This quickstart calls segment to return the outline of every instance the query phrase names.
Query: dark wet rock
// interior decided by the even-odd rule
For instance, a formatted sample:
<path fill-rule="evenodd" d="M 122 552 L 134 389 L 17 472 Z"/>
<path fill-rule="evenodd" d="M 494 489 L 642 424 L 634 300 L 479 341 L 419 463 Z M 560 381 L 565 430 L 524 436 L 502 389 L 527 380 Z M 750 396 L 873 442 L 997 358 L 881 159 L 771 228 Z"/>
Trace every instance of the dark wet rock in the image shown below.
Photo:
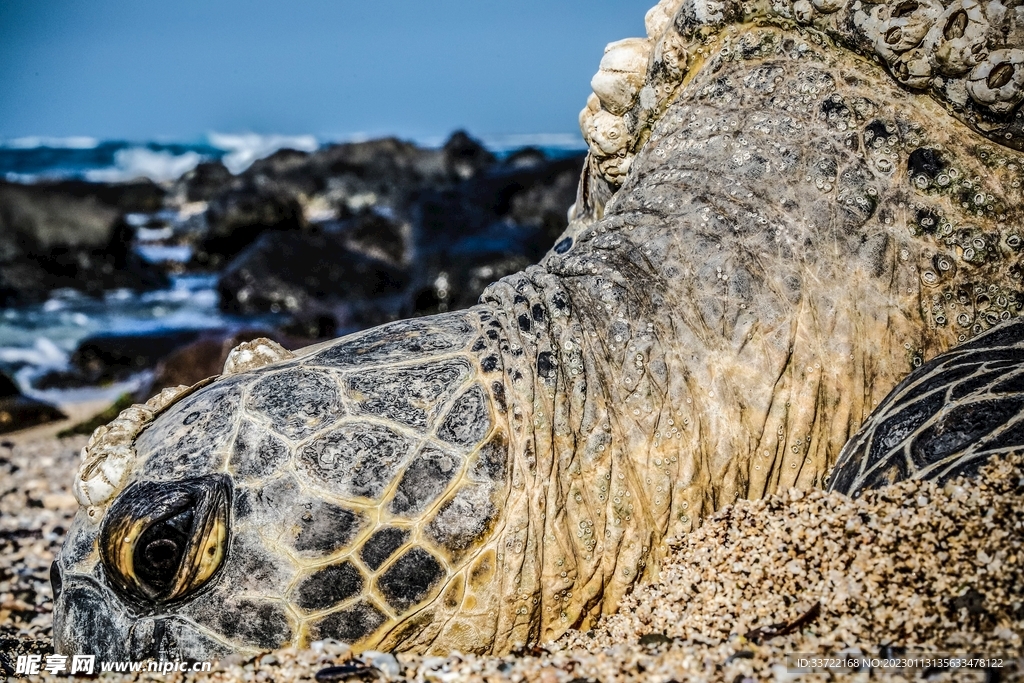
<path fill-rule="evenodd" d="M 568 226 L 568 209 L 575 202 L 577 189 L 584 159 L 583 155 L 527 166 L 517 164 L 514 156 L 506 161 L 506 166 L 517 170 L 515 182 L 523 188 L 512 194 L 508 202 L 507 216 L 516 224 L 538 228 L 545 243 L 545 250 L 555 243 Z"/>
<path fill-rule="evenodd" d="M 317 302 L 354 302 L 392 297 L 402 294 L 407 288 L 409 277 L 405 271 L 387 262 L 349 249 L 343 232 L 274 232 L 265 234 L 229 264 L 221 276 L 218 287 L 221 297 L 221 309 L 234 313 L 249 314 L 268 312 L 282 312 L 296 314 L 316 308 Z"/>
<path fill-rule="evenodd" d="M 92 198 L 99 203 L 124 213 L 133 212 L 152 212 L 160 209 L 167 192 L 151 180 L 144 178 L 121 183 L 96 183 L 79 180 L 67 180 L 34 184 L 33 188 L 53 193 L 84 199 Z"/>
<path fill-rule="evenodd" d="M 0 373 L 0 433 L 10 432 L 59 420 L 66 419 L 66 415 L 57 408 L 49 404 L 23 395 L 15 382 L 4 374 Z"/>
<path fill-rule="evenodd" d="M 102 203 L 94 196 L 77 197 L 45 186 L 26 186 L 0 182 L 0 305 L 13 305 L 45 300 L 52 289 L 73 288 L 95 295 L 114 288 L 151 289 L 168 286 L 164 275 L 150 269 L 131 250 L 132 232 L 117 209 Z"/>
<path fill-rule="evenodd" d="M 188 199 L 205 199 L 211 202 L 210 224 L 213 231 L 221 236 L 245 224 L 221 224 L 217 208 L 237 193 L 298 199 L 303 202 L 316 195 L 335 209 L 339 218 L 346 218 L 364 208 L 375 206 L 401 212 L 418 192 L 428 188 L 447 186 L 477 175 L 494 166 L 496 160 L 484 147 L 463 132 L 452 135 L 441 149 L 428 149 L 394 138 L 328 145 L 313 152 L 282 149 L 266 158 L 258 160 L 236 177 L 227 180 L 219 169 L 199 167 L 181 180 Z"/>
<path fill-rule="evenodd" d="M 442 149 L 445 165 L 451 175 L 461 179 L 467 179 L 477 175 L 494 165 L 496 158 L 477 141 L 471 138 L 465 131 L 458 130 L 446 142 Z"/>
<path fill-rule="evenodd" d="M 411 249 L 411 237 L 408 225 L 385 217 L 373 211 L 365 211 L 347 221 L 339 223 L 336 229 L 343 238 L 345 246 L 351 250 L 389 263 L 396 266 L 407 266 L 412 258 Z"/>
<path fill-rule="evenodd" d="M 582 156 L 551 161 L 535 150 L 515 155 L 498 167 L 450 188 L 424 192 L 419 198 L 413 212 L 417 252 L 421 261 L 412 307 L 414 313 L 424 314 L 466 307 L 474 304 L 487 285 L 536 261 L 551 247 L 567 226 L 567 211 L 575 198 L 576 186 L 583 163 Z"/>
<path fill-rule="evenodd" d="M 173 330 L 148 333 L 98 335 L 84 339 L 73 353 L 70 360 L 71 369 L 48 372 L 35 381 L 34 385 L 39 389 L 64 388 L 101 385 L 124 380 L 141 371 L 154 368 L 159 361 L 176 350 L 194 341 L 203 334 L 204 330 Z"/>
<path fill-rule="evenodd" d="M 276 187 L 241 186 L 220 194 L 212 200 L 206 213 L 207 233 L 197 246 L 195 259 L 200 266 L 216 268 L 229 260 L 255 241 L 260 235 L 269 230 L 284 231 L 301 230 L 305 224 L 301 205 L 296 197 Z"/>
<path fill-rule="evenodd" d="M 227 190 L 236 177 L 219 161 L 202 162 L 195 168 L 185 173 L 175 184 L 176 191 L 181 193 L 186 201 L 192 202 L 201 201 L 209 201 L 219 194 Z"/>

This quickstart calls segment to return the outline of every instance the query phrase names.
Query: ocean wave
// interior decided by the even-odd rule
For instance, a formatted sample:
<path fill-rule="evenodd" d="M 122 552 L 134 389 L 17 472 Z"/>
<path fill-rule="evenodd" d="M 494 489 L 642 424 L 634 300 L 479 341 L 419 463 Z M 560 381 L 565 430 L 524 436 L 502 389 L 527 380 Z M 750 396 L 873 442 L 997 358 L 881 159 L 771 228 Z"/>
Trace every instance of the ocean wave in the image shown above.
<path fill-rule="evenodd" d="M 85 136 L 53 137 L 41 136 L 28 136 L 4 140 L 0 140 L 0 148 L 13 149 L 32 149 L 39 148 L 62 149 L 93 149 L 100 145 L 100 141 L 96 138 Z"/>
<path fill-rule="evenodd" d="M 193 169 L 204 160 L 203 156 L 193 150 L 178 154 L 163 150 L 154 150 L 143 147 L 132 147 L 116 151 L 114 158 L 114 167 L 87 170 L 84 175 L 87 180 L 94 182 L 121 182 L 145 177 L 156 182 L 161 182 L 175 180 L 185 173 Z"/>
<path fill-rule="evenodd" d="M 238 134 L 229 134 L 212 132 L 208 136 L 209 144 L 226 152 L 221 160 L 232 173 L 237 174 L 245 170 L 255 161 L 268 156 L 281 149 L 293 149 L 301 151 L 312 152 L 319 148 L 320 144 L 316 137 L 312 135 L 289 136 L 283 135 L 264 135 L 252 133 Z"/>

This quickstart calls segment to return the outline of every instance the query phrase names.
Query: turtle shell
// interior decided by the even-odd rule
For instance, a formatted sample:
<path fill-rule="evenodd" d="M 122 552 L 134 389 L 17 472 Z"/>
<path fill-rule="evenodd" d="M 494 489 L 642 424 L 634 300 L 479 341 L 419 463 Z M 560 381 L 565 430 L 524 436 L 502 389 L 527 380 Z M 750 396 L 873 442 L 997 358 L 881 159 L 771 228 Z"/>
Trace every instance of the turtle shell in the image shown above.
<path fill-rule="evenodd" d="M 855 496 L 865 489 L 879 487 L 905 479 L 933 479 L 942 482 L 959 475 L 973 475 L 991 457 L 1024 449 L 1024 320 L 1017 318 L 995 327 L 968 342 L 935 357 L 910 374 L 881 402 L 861 428 L 842 450 L 829 480 L 829 489 Z"/>

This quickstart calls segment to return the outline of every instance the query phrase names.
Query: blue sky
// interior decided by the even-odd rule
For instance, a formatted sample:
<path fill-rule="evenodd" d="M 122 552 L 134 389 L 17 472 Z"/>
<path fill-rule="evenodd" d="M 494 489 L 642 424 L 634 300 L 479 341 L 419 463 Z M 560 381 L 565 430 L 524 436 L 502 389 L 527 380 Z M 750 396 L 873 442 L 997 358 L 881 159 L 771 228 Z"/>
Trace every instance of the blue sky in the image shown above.
<path fill-rule="evenodd" d="M 0 138 L 31 136 L 84 136 L 132 140 L 161 139 L 194 140 L 212 131 L 303 134 L 334 140 L 358 134 L 393 134 L 422 139 L 464 128 L 476 135 L 577 132 L 577 114 L 584 104 L 606 42 L 644 34 L 643 15 L 656 0 L 392 0 L 385 2 L 325 0 L 0 0 Z"/>

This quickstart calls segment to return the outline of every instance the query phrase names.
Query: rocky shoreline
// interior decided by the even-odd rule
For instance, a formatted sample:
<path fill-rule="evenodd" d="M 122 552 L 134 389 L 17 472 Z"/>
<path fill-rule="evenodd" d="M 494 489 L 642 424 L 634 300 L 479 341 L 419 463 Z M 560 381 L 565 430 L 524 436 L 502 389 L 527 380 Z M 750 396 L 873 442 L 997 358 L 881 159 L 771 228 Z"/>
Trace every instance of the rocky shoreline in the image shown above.
<path fill-rule="evenodd" d="M 215 277 L 219 311 L 240 321 L 274 319 L 274 324 L 243 324 L 208 330 L 179 329 L 103 332 L 81 340 L 67 368 L 52 370 L 32 380 L 34 390 L 57 390 L 109 385 L 144 371 L 154 375 L 135 395 L 141 401 L 168 385 L 200 381 L 223 362 L 224 346 L 264 335 L 291 349 L 401 318 L 473 306 L 485 286 L 538 260 L 565 228 L 583 165 L 583 154 L 551 154 L 527 147 L 500 159 L 462 131 L 456 133 L 439 149 L 426 148 L 392 138 L 325 146 L 313 152 L 283 149 L 234 175 L 219 161 L 205 162 L 176 180 L 160 184 L 145 180 L 122 183 L 44 182 L 27 185 L 0 181 L 0 307 L 39 305 L 58 290 L 69 289 L 97 298 L 116 290 L 152 291 L 167 288 L 176 275 L 207 275 Z M 0 432 L 23 428 L 45 420 L 40 419 L 0 421 Z"/>
<path fill-rule="evenodd" d="M 989 464 L 977 480 L 956 480 L 944 486 L 910 480 L 851 500 L 839 494 L 796 491 L 726 507 L 686 537 L 672 541 L 657 584 L 638 587 L 615 613 L 587 632 L 572 631 L 556 642 L 502 657 L 453 653 L 449 656 L 354 656 L 345 645 L 323 641 L 306 650 L 287 649 L 251 658 L 234 657 L 215 663 L 209 674 L 103 674 L 103 680 L 333 681 L 362 680 L 585 682 L 674 681 L 857 680 L 1024 681 L 1024 581 L 1024 455 Z M 49 566 L 78 507 L 69 489 L 84 437 L 57 439 L 23 434 L 21 440 L 0 442 L 0 669 L 13 680 L 17 655 L 52 653 Z M 786 656 L 798 654 L 823 655 L 843 653 L 883 658 L 904 655 L 972 654 L 1002 659 L 1002 667 L 956 669 L 940 666 L 914 670 L 883 669 L 807 674 L 788 668 Z"/>

